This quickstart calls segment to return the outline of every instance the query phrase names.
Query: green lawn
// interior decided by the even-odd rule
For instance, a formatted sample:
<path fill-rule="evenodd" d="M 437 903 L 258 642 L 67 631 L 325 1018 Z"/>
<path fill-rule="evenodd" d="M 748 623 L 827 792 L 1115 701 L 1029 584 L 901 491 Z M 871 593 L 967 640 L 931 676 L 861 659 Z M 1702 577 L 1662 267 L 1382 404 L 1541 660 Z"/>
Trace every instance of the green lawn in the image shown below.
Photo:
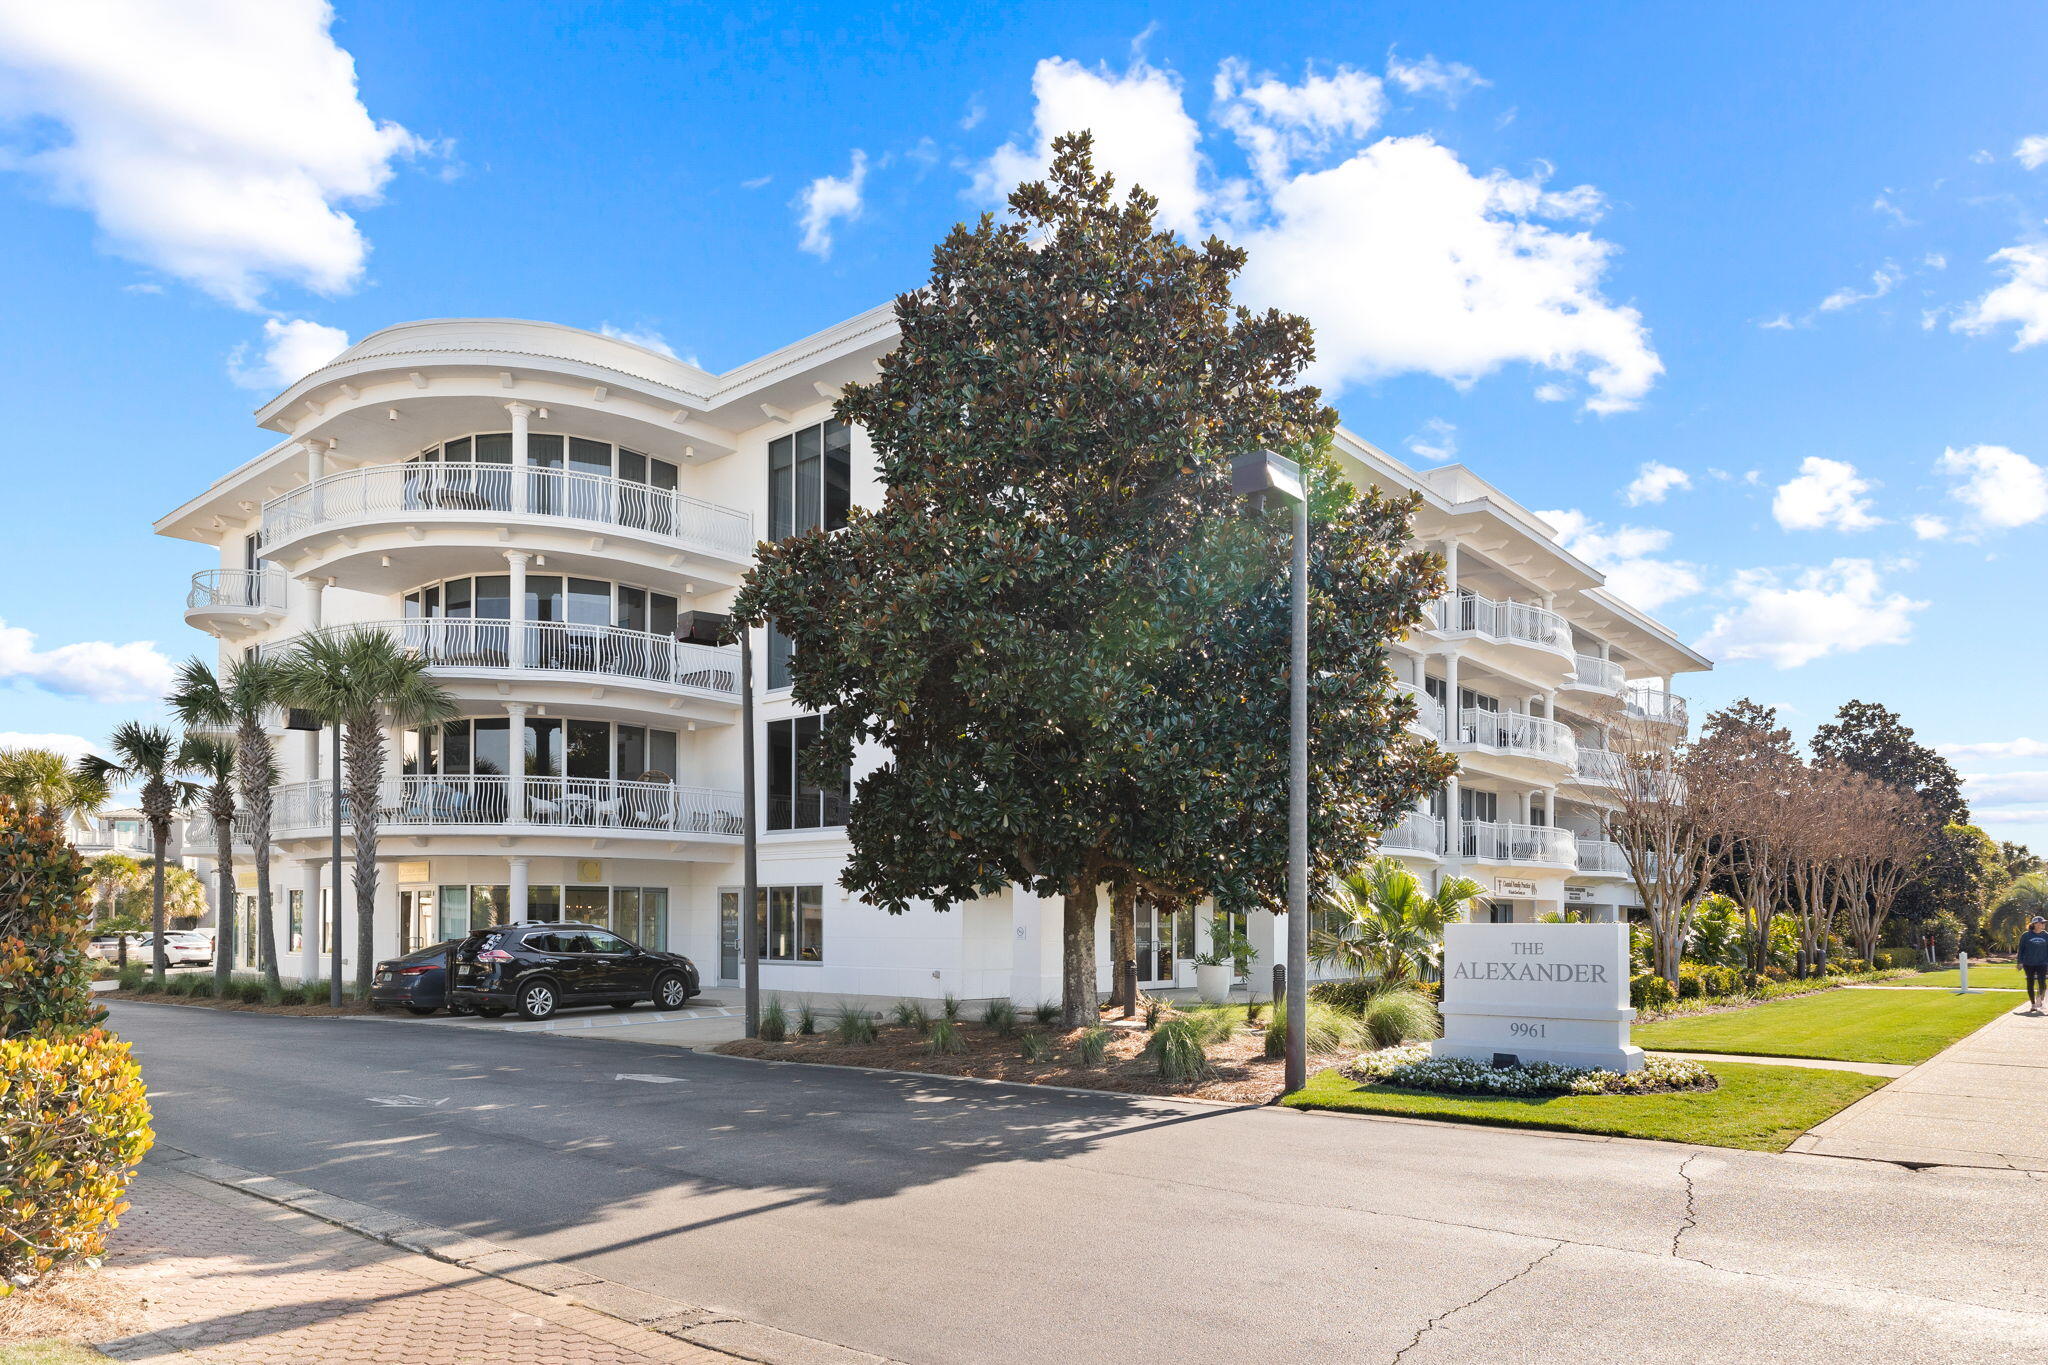
<path fill-rule="evenodd" d="M 1972 965 L 1970 972 L 1970 983 L 1973 988 L 1986 987 L 2024 989 L 2025 983 L 2021 969 L 2011 964 Z M 1881 984 L 1900 987 L 1944 987 L 1951 990 L 1958 988 L 1960 977 L 1957 969 L 1929 971 L 1913 977 L 1904 977 Z"/>
<path fill-rule="evenodd" d="M 1311 1076 L 1305 1088 L 1281 1101 L 1289 1107 L 1385 1114 L 1463 1122 L 1666 1140 L 1773 1152 L 1780 1151 L 1815 1124 L 1885 1083 L 1884 1078 L 1848 1072 L 1716 1061 L 1710 1067 L 1721 1083 L 1714 1091 L 1625 1096 L 1568 1096 L 1539 1099 L 1441 1094 L 1380 1086 L 1361 1086 L 1330 1069 Z"/>
<path fill-rule="evenodd" d="M 1916 1065 L 2024 1000 L 2007 993 L 1960 995 L 1924 990 L 1847 988 L 1712 1014 L 1676 1018 L 1635 1026 L 1632 1041 L 1643 1048 L 1670 1051 L 1796 1057 Z"/>
<path fill-rule="evenodd" d="M 56 1341 L 46 1340 L 38 1342 L 0 1344 L 0 1365 L 93 1365 L 97 1362 L 105 1362 L 111 1359 L 93 1348 Z"/>

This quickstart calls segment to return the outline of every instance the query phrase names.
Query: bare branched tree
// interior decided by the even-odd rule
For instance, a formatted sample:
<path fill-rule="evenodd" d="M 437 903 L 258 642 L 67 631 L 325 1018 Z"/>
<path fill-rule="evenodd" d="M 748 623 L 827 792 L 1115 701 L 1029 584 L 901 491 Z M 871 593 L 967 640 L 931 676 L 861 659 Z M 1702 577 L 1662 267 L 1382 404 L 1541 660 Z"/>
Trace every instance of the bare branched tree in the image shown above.
<path fill-rule="evenodd" d="M 1748 922 L 1750 973 L 1758 976 L 1769 963 L 1772 930 L 1788 890 L 1796 790 L 1806 774 L 1788 729 L 1778 725 L 1775 709 L 1743 699 L 1709 717 L 1690 758 L 1695 769 L 1712 768 L 1718 773 L 1727 799 L 1720 806 L 1722 852 L 1727 878 Z"/>
<path fill-rule="evenodd" d="M 1788 882 L 1790 907 L 1798 930 L 1798 974 L 1803 977 L 1819 969 L 1825 958 L 1826 941 L 1843 902 L 1847 858 L 1853 836 L 1853 819 L 1847 808 L 1854 785 L 1850 773 L 1839 765 L 1824 763 L 1804 767 L 1790 799 Z"/>
<path fill-rule="evenodd" d="M 1655 970 L 1675 987 L 1694 904 L 1709 890 L 1724 858 L 1723 831 L 1730 784 L 1725 770 L 1712 762 L 1696 759 L 1677 727 L 1617 710 L 1607 724 L 1610 745 L 1616 754 L 1613 788 L 1605 820 L 1609 837 L 1620 846 L 1644 909 L 1653 943 Z"/>
<path fill-rule="evenodd" d="M 1842 808 L 1848 826 L 1843 835 L 1842 901 L 1850 934 L 1863 961 L 1872 967 L 1884 926 L 1929 846 L 1933 830 L 1926 803 L 1914 793 L 1853 773 L 1846 785 Z"/>

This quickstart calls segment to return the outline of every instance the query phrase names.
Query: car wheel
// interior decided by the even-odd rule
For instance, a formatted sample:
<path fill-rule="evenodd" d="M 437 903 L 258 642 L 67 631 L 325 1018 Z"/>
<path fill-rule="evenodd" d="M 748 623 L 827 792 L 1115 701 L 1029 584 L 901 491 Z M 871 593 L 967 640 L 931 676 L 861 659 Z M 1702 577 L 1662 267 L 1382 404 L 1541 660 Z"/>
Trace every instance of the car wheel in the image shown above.
<path fill-rule="evenodd" d="M 421 1017 L 429 1016 L 437 1012 L 436 1006 L 409 1005 L 405 1008 L 413 1015 Z"/>
<path fill-rule="evenodd" d="M 525 984 L 519 989 L 517 1009 L 520 1015 L 528 1020 L 542 1020 L 554 1015 L 558 1005 L 558 995 L 556 986 L 550 981 L 540 980 Z"/>
<path fill-rule="evenodd" d="M 690 997 L 686 983 L 679 975 L 666 974 L 656 982 L 654 990 L 654 1002 L 663 1009 L 676 1009 L 686 1004 Z"/>

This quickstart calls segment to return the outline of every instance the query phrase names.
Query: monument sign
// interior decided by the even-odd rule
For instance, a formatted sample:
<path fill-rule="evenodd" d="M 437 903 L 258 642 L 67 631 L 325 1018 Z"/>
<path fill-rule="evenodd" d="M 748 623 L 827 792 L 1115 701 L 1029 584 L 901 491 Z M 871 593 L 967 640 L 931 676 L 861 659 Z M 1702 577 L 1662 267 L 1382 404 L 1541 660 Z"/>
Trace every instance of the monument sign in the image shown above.
<path fill-rule="evenodd" d="M 1642 1066 L 1643 1052 L 1630 1043 L 1629 964 L 1628 926 L 1624 923 L 1537 923 L 1503 924 L 1461 923 L 1446 927 L 1442 1012 L 1445 1035 L 1432 1044 L 1432 1054 L 1484 1061 L 1545 1062 L 1628 1073 Z"/>

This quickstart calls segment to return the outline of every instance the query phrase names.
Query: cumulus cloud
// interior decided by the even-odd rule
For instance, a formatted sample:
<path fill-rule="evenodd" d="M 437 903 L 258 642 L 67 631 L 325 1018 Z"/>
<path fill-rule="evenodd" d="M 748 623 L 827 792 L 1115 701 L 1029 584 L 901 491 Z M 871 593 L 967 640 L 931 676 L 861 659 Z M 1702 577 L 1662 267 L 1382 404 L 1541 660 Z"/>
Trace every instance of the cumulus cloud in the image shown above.
<path fill-rule="evenodd" d="M 100 747 L 81 736 L 59 732 L 30 732 L 0 731 L 0 750 L 15 749 L 38 749 L 56 752 L 69 761 L 74 761 L 96 751 Z"/>
<path fill-rule="evenodd" d="M 1826 312 L 1838 311 L 1885 296 L 1905 278 L 1904 272 L 1891 262 L 1887 262 L 1872 274 L 1870 288 L 1860 292 L 1853 287 L 1843 287 L 1826 296 L 1818 305 L 1819 311 Z"/>
<path fill-rule="evenodd" d="M 1975 445 L 1958 450 L 1950 447 L 1937 462 L 1936 469 L 1956 479 L 1949 495 L 1968 509 L 1975 530 L 2009 530 L 2048 518 L 2048 469 L 2020 454 L 2000 445 Z"/>
<path fill-rule="evenodd" d="M 1991 774 L 1975 773 L 1962 775 L 1973 809 L 1980 803 L 1988 807 L 2008 807 L 2016 804 L 2048 802 L 2048 771 L 2033 770 Z"/>
<path fill-rule="evenodd" d="M 1438 462 L 1448 462 L 1455 459 L 1457 451 L 1456 426 L 1438 417 L 1424 421 L 1424 431 L 1410 436 L 1405 443 L 1410 451 L 1427 460 Z"/>
<path fill-rule="evenodd" d="M 249 342 L 238 344 L 228 356 L 227 368 L 232 381 L 243 387 L 262 390 L 281 390 L 329 362 L 349 347 L 347 332 L 306 319 L 269 318 L 263 324 L 263 341 L 259 355 L 251 358 Z"/>
<path fill-rule="evenodd" d="M 1989 260 L 2003 269 L 2006 281 L 1962 308 L 1950 322 L 1951 329 L 1979 336 L 2011 323 L 2016 329 L 2012 350 L 2018 351 L 2048 340 L 2048 242 L 2021 243 L 1995 253 Z"/>
<path fill-rule="evenodd" d="M 341 206 L 377 203 L 398 159 L 435 150 L 396 123 L 374 120 L 359 98 L 353 59 L 332 40 L 332 10 L 321 0 L 227 0 L 169 6 L 149 0 L 102 0 L 93 5 L 12 3 L 0 7 L 0 111 L 23 130 L 10 164 L 39 175 L 61 200 L 91 212 L 110 249 L 239 306 L 254 308 L 272 282 L 285 282 L 332 294 L 352 288 L 362 273 L 368 245 L 357 223 Z"/>
<path fill-rule="evenodd" d="M 1381 113 L 1378 78 L 1344 68 L 1290 84 L 1230 62 L 1218 73 L 1216 119 L 1243 147 L 1254 174 L 1249 178 L 1221 175 L 1204 152 L 1202 128 L 1187 110 L 1179 75 L 1138 58 L 1122 71 L 1049 57 L 1034 70 L 1034 134 L 1026 143 L 1006 142 L 978 168 L 975 193 L 993 203 L 1015 183 L 1043 173 L 1054 135 L 1085 129 L 1094 132 L 1098 164 L 1157 197 L 1161 224 L 1192 237 L 1222 230 L 1251 253 L 1240 287 L 1246 301 L 1305 314 L 1316 327 L 1318 360 L 1310 378 L 1329 388 L 1419 371 L 1465 386 L 1512 364 L 1550 372 L 1540 387 L 1546 401 L 1563 396 L 1561 377 L 1584 384 L 1586 409 L 1607 414 L 1638 406 L 1663 370 L 1639 311 L 1606 298 L 1602 285 L 1617 248 L 1581 227 L 1557 227 L 1597 217 L 1604 200 L 1592 186 L 1552 189 L 1547 165 L 1524 176 L 1472 170 L 1450 149 L 1426 136 L 1372 136 Z"/>
<path fill-rule="evenodd" d="M 801 231 L 800 249 L 823 259 L 829 257 L 833 244 L 833 224 L 840 220 L 852 221 L 860 218 L 863 208 L 863 190 L 869 164 L 864 150 L 854 149 L 849 172 L 843 177 L 825 176 L 814 179 L 797 198 Z"/>
<path fill-rule="evenodd" d="M 2010 758 L 2025 757 L 2048 757 L 2048 741 L 2025 738 L 2007 740 L 1980 742 L 1939 744 L 1935 746 L 1939 752 L 1949 756 Z"/>
<path fill-rule="evenodd" d="M 2048 162 L 2048 135 L 2030 135 L 2021 139 L 2014 151 L 2014 156 L 2028 169 L 2036 169 Z"/>
<path fill-rule="evenodd" d="M 651 328 L 630 328 L 617 326 L 607 320 L 599 326 L 602 335 L 631 343 L 672 358 L 679 358 L 676 352 L 659 331 Z"/>
<path fill-rule="evenodd" d="M 171 686 L 175 672 L 171 661 L 147 641 L 118 644 L 101 641 L 80 642 L 46 650 L 38 649 L 34 632 L 0 622 L 0 679 L 58 695 L 83 697 L 97 702 L 122 703 L 158 701 Z"/>
<path fill-rule="evenodd" d="M 1576 509 L 1539 511 L 1537 515 L 1557 529 L 1563 548 L 1604 574 L 1607 588 L 1626 602 L 1651 611 L 1669 602 L 1700 591 L 1701 581 L 1696 565 L 1657 557 L 1670 544 L 1671 532 L 1660 529 L 1621 525 L 1611 531 Z"/>
<path fill-rule="evenodd" d="M 1624 498 L 1632 507 L 1648 503 L 1662 503 L 1673 489 L 1689 489 L 1693 486 L 1691 476 L 1684 470 L 1654 460 L 1642 464 L 1635 479 L 1624 489 Z"/>
<path fill-rule="evenodd" d="M 1443 62 L 1431 54 L 1414 61 L 1407 61 L 1390 52 L 1386 69 L 1387 79 L 1409 94 L 1428 94 L 1443 99 L 1448 106 L 1455 107 L 1461 97 L 1473 89 L 1492 84 L 1469 66 L 1455 62 Z"/>
<path fill-rule="evenodd" d="M 1882 571 L 1871 560 L 1844 558 L 1787 574 L 1771 569 L 1749 569 L 1736 574 L 1725 589 L 1736 604 L 1716 614 L 1708 632 L 1695 646 L 1707 655 L 1728 660 L 1761 659 L 1781 669 L 1795 668 L 1831 655 L 1852 653 L 1875 646 L 1906 643 L 1910 639 L 1913 616 L 1929 604 L 1885 588 Z"/>
<path fill-rule="evenodd" d="M 1882 524 L 1882 520 L 1873 514 L 1871 501 L 1865 496 L 1874 486 L 1860 476 L 1852 463 L 1810 456 L 1801 461 L 1800 474 L 1777 488 L 1771 509 L 1780 527 L 1789 530 L 1833 529 L 1846 532 L 1863 530 Z"/>
<path fill-rule="evenodd" d="M 1944 540 L 1951 534 L 1952 528 L 1947 520 L 1939 516 L 1927 515 L 1917 515 L 1911 518 L 1910 524 L 1916 538 L 1923 540 Z"/>

